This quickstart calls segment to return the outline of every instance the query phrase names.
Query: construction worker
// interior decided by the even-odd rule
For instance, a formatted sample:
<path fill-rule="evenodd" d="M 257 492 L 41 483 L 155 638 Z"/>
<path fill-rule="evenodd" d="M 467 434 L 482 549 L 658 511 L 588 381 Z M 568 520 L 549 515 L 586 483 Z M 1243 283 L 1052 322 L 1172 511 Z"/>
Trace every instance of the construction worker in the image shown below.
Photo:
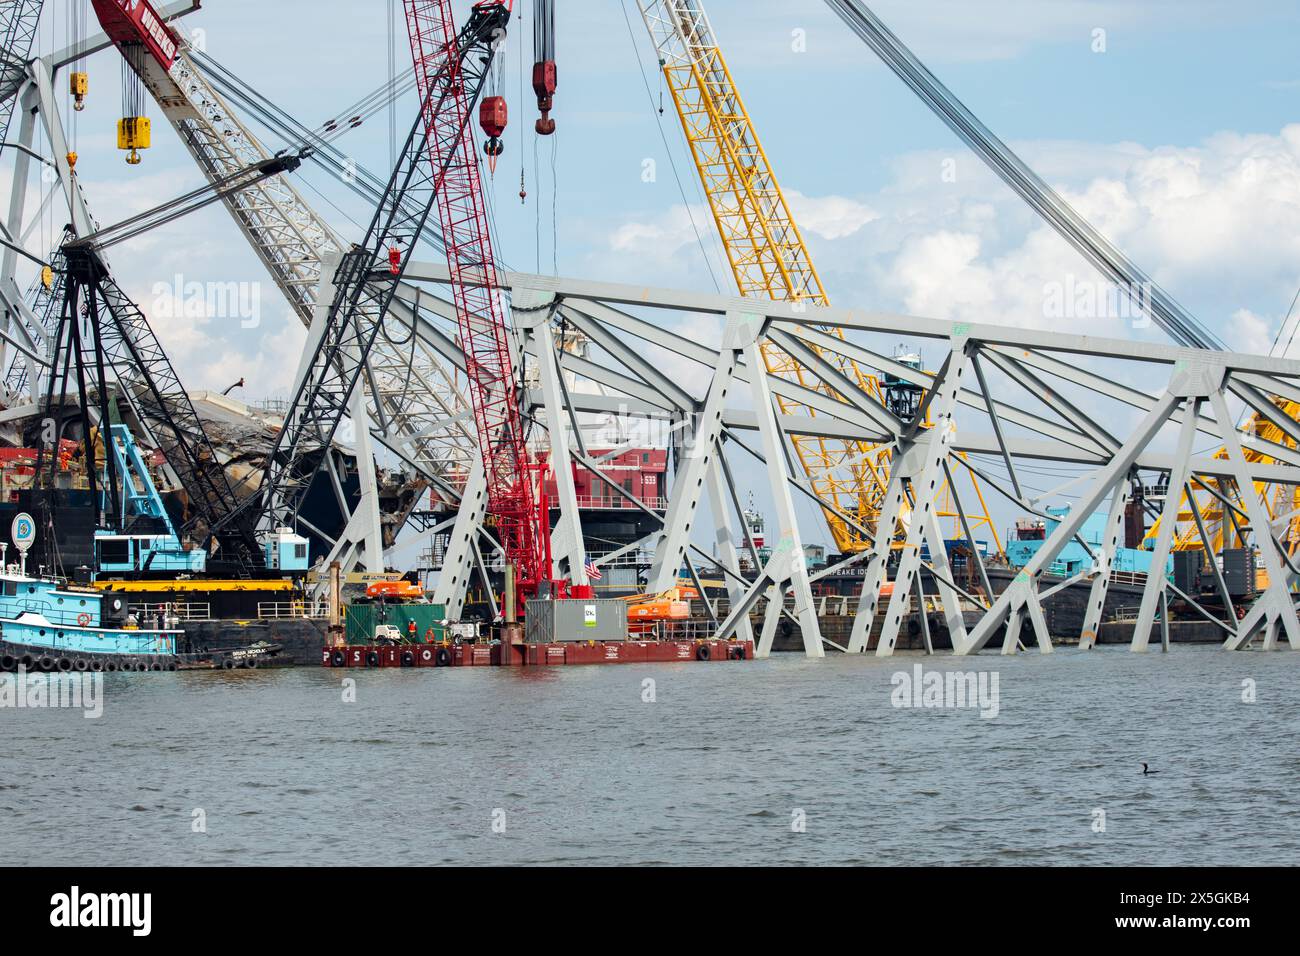
<path fill-rule="evenodd" d="M 414 620 L 408 621 L 408 626 L 407 630 L 409 643 L 417 643 L 417 633 L 418 631 L 417 626 Z"/>

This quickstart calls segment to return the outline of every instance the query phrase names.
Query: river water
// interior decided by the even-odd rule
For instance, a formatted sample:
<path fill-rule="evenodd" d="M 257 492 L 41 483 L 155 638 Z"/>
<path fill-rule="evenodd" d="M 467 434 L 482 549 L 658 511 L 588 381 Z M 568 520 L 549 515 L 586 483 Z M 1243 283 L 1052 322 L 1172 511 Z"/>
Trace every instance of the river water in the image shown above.
<path fill-rule="evenodd" d="M 276 671 L 105 675 L 100 719 L 72 709 L 0 709 L 5 739 L 0 765 L 0 809 L 10 863 L 87 865 L 374 864 L 1294 864 L 1300 861 L 1300 746 L 1300 655 L 1179 647 L 1142 656 L 1116 648 L 974 659 L 775 656 L 771 661 L 543 668 L 344 671 L 306 668 Z M 927 670 L 982 671 L 997 676 L 996 709 L 895 707 L 894 674 Z M 346 703 L 344 679 L 355 679 L 355 701 Z M 1160 773 L 1143 777 L 1142 760 Z"/>

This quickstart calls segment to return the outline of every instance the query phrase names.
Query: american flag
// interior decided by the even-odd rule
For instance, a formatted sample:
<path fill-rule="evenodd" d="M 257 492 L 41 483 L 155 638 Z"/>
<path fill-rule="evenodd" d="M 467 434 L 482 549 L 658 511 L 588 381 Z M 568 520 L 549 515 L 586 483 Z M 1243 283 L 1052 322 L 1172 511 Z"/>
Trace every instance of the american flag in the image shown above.
<path fill-rule="evenodd" d="M 593 581 L 600 580 L 602 576 L 600 569 L 591 561 L 587 560 L 584 565 L 585 573 L 588 579 Z"/>

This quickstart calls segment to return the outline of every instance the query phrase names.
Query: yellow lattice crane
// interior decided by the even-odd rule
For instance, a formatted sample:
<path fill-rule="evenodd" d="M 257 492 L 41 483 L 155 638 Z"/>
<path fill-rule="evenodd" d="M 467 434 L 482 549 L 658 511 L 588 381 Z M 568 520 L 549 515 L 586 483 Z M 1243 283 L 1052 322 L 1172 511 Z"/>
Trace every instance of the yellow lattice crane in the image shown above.
<path fill-rule="evenodd" d="M 800 232 L 751 121 L 699 0 L 636 0 L 648 28 L 740 295 L 825 307 L 830 303 Z M 820 502 L 836 545 L 842 553 L 856 553 L 869 548 L 889 480 L 890 447 L 861 441 L 792 436 L 792 444 L 811 487 Z M 765 341 L 762 352 L 768 372 L 835 397 L 835 392 L 786 352 Z M 884 404 L 880 381 L 843 356 L 810 346 L 873 399 Z M 814 409 L 778 396 L 781 413 L 815 416 Z M 982 516 L 971 516 L 972 533 L 984 526 L 998 539 L 986 508 Z M 824 326 L 820 331 L 843 339 L 842 329 Z"/>

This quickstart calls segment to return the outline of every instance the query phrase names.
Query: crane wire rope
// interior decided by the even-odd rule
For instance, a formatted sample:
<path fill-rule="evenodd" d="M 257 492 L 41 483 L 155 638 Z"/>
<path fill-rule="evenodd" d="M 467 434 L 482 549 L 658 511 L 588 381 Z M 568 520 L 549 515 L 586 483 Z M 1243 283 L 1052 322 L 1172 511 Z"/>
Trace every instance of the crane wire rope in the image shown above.
<path fill-rule="evenodd" d="M 629 37 L 652 111 L 656 117 L 656 122 L 662 143 L 679 190 L 687 216 L 694 233 L 715 291 L 721 295 L 721 288 L 714 270 L 711 256 L 706 246 L 701 232 L 696 222 L 679 173 L 673 152 L 669 146 L 662 120 L 662 108 L 656 112 L 655 101 L 641 57 L 640 50 L 626 6 L 626 0 L 620 0 L 620 8 L 623 14 Z"/>

